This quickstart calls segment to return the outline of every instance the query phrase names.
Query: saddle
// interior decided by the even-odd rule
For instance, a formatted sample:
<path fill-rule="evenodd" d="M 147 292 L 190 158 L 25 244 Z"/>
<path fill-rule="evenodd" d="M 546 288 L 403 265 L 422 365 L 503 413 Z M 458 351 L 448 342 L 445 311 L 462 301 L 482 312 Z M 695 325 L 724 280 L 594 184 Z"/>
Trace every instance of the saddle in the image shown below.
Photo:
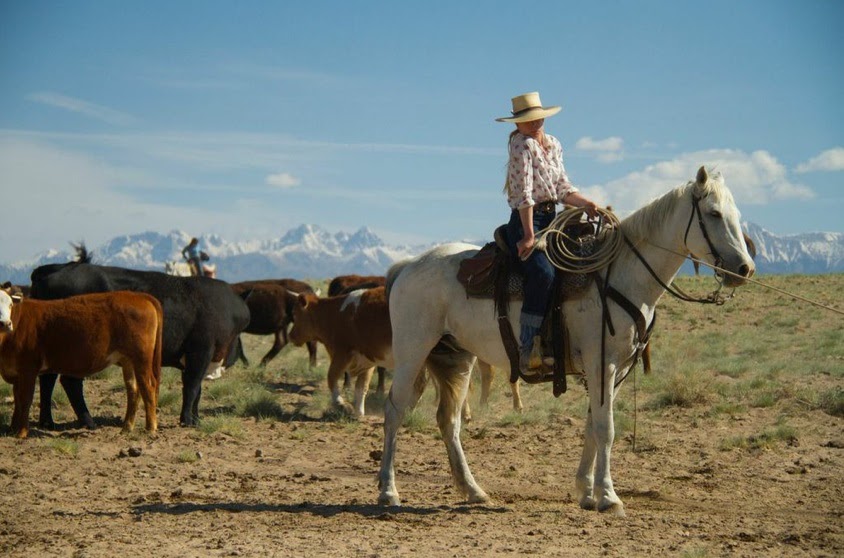
<path fill-rule="evenodd" d="M 555 398 L 566 391 L 566 372 L 573 369 L 570 363 L 567 335 L 562 309 L 563 302 L 583 296 L 594 279 L 591 274 L 570 273 L 556 270 L 552 297 L 540 331 L 541 355 L 553 356 L 554 362 L 553 367 L 541 364 L 541 374 L 528 376 L 522 374 L 519 365 L 519 349 L 508 314 L 509 301 L 524 299 L 524 278 L 516 263 L 516 256 L 509 251 L 506 235 L 506 224 L 495 229 L 493 242 L 488 243 L 474 256 L 461 261 L 456 278 L 464 287 L 469 298 L 494 299 L 499 330 L 511 367 L 510 381 L 515 382 L 519 378 L 528 383 L 552 382 Z M 592 224 L 581 223 L 565 229 L 566 234 L 574 240 L 595 234 Z"/>

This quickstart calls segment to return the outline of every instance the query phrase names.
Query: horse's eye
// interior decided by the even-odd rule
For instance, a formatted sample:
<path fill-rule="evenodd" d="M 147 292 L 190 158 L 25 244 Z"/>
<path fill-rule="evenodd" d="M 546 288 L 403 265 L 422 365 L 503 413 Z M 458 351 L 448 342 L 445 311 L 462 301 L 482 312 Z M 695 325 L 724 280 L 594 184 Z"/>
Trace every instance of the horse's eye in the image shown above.
<path fill-rule="evenodd" d="M 717 219 L 720 219 L 722 216 L 721 212 L 716 210 L 714 210 L 710 212 L 710 216 Z"/>

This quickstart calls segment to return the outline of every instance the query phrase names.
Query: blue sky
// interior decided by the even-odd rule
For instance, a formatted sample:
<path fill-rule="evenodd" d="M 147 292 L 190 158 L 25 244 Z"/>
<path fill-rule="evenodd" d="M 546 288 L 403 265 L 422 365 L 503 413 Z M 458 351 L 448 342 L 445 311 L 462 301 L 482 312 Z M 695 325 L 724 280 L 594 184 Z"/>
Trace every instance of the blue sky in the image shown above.
<path fill-rule="evenodd" d="M 844 62 L 844 3 L 835 1 L 449 2 L 224 2 L 203 0 L 124 2 L 0 2 L 0 186 L 5 201 L 0 235 L 0 261 L 12 261 L 83 239 L 91 246 L 120 234 L 181 229 L 193 234 L 217 233 L 231 240 L 274 238 L 304 222 L 336 231 L 368 226 L 388 242 L 425 242 L 485 238 L 509 216 L 502 188 L 509 126 L 493 120 L 509 113 L 511 96 L 538 89 L 545 104 L 561 104 L 564 111 L 546 121 L 546 129 L 562 141 L 568 175 L 586 194 L 624 214 L 692 177 L 700 165 L 714 166 L 723 173 L 746 219 L 779 234 L 844 230 Z"/>

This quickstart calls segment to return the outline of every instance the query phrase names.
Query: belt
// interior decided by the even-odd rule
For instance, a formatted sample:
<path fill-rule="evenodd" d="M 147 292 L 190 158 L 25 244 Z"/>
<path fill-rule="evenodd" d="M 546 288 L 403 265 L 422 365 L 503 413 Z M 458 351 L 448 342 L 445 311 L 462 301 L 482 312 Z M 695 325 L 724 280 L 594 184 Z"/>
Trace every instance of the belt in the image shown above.
<path fill-rule="evenodd" d="M 549 201 L 541 202 L 534 205 L 534 212 L 539 213 L 554 213 L 556 210 L 556 201 L 553 200 Z"/>

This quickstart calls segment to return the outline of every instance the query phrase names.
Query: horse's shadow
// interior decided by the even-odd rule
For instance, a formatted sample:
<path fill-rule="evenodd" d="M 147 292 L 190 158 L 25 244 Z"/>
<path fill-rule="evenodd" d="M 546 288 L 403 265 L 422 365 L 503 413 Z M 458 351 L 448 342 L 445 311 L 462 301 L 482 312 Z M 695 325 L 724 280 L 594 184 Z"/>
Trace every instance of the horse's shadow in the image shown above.
<path fill-rule="evenodd" d="M 329 518 L 345 513 L 351 513 L 366 518 L 389 520 L 401 515 L 425 516 L 446 513 L 460 513 L 464 514 L 479 513 L 507 513 L 512 511 L 508 508 L 483 505 L 463 505 L 451 506 L 445 505 L 430 507 L 408 506 L 384 506 L 373 504 L 321 504 L 310 502 L 303 502 L 296 504 L 274 504 L 223 502 L 207 503 L 180 502 L 176 503 L 159 503 L 136 504 L 131 511 L 132 515 L 141 516 L 149 514 L 185 515 L 200 512 L 221 511 L 238 512 L 309 514 Z"/>

